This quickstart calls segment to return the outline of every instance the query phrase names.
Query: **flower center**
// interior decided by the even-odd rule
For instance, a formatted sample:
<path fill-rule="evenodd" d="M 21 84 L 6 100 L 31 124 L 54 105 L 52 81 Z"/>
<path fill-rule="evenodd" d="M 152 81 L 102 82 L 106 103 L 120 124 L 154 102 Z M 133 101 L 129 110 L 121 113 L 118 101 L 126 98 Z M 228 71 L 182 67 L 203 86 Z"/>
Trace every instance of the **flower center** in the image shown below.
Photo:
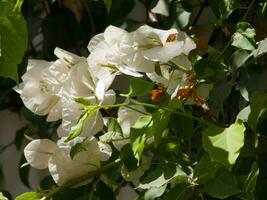
<path fill-rule="evenodd" d="M 45 93 L 49 92 L 49 88 L 48 87 L 45 83 L 45 81 L 41 80 L 39 82 L 39 86 L 41 93 Z"/>

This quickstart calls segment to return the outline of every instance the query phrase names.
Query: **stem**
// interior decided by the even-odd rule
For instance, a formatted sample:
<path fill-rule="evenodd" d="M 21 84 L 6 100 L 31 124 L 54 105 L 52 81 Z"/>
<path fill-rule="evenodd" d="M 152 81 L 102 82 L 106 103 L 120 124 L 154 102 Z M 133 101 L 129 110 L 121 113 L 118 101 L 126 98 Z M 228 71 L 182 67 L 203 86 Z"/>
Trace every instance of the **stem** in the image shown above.
<path fill-rule="evenodd" d="M 198 12 L 192 24 L 192 27 L 194 27 L 197 23 L 203 11 L 205 6 L 203 5 L 205 4 L 201 4 Z"/>
<path fill-rule="evenodd" d="M 205 120 L 201 118 L 185 113 L 185 112 L 173 110 L 167 107 L 163 107 L 152 104 L 138 102 L 134 102 L 135 105 L 139 105 L 143 106 L 148 107 L 159 109 L 161 109 L 174 114 L 186 117 L 186 118 L 190 118 L 195 120 L 203 124 L 210 125 L 208 126 L 213 125 L 214 125 L 218 126 L 223 127 L 221 124 L 214 122 Z"/>
<path fill-rule="evenodd" d="M 246 20 L 251 9 L 256 0 L 252 0 L 247 9 L 247 10 L 242 18 L 243 21 Z"/>
<path fill-rule="evenodd" d="M 217 56 L 215 60 L 219 60 L 225 53 L 231 45 L 232 41 L 232 37 L 230 40 L 224 48 L 221 53 Z"/>
<path fill-rule="evenodd" d="M 121 161 L 122 160 L 118 159 L 114 161 L 105 165 L 102 167 L 85 175 L 71 180 L 65 184 L 61 186 L 57 187 L 53 189 L 46 195 L 42 198 L 40 199 L 43 200 L 48 200 L 52 197 L 57 193 L 65 189 L 81 182 L 85 181 L 90 178 L 96 176 L 97 176 L 108 170 L 113 167 L 121 163 Z"/>
<path fill-rule="evenodd" d="M 185 73 L 190 74 L 190 70 L 189 70 L 183 66 L 175 63 L 171 61 L 167 62 L 169 63 L 165 63 L 171 67 L 178 68 L 178 70 L 179 70 Z"/>

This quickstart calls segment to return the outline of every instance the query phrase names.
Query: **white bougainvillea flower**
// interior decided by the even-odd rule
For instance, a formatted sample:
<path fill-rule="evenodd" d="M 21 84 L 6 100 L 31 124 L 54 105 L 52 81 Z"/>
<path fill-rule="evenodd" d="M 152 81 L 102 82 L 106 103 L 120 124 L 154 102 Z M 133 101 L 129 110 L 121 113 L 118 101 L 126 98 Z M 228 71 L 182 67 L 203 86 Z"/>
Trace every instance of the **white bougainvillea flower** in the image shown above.
<path fill-rule="evenodd" d="M 186 74 L 177 69 L 173 69 L 171 70 L 170 66 L 166 65 L 161 65 L 160 68 L 160 76 L 159 74 L 155 72 L 151 73 L 147 73 L 147 75 L 153 82 L 162 84 L 166 89 L 166 90 L 169 95 L 173 95 L 179 85 L 183 84 L 185 80 L 186 76 Z M 176 64 L 183 66 L 185 69 L 189 70 L 193 69 L 192 68 L 191 64 L 187 57 L 183 54 L 180 55 L 172 59 L 171 61 Z"/>
<path fill-rule="evenodd" d="M 32 141 L 25 147 L 24 152 L 24 154 L 27 161 L 32 167 L 39 169 L 44 169 L 48 167 L 48 161 L 51 155 L 56 151 L 58 147 L 53 141 L 46 139 L 37 139 Z"/>
<path fill-rule="evenodd" d="M 139 77 L 143 75 L 138 72 L 153 73 L 155 62 L 167 62 L 177 56 L 183 54 L 187 55 L 192 49 L 197 48 L 193 40 L 183 32 L 179 32 L 175 29 L 163 30 L 156 29 L 146 25 L 139 27 L 136 31 L 130 33 L 117 27 L 111 26 L 107 27 L 104 33 L 96 35 L 89 43 L 88 48 L 91 53 L 88 58 L 89 65 L 96 74 L 101 75 L 96 70 L 100 68 L 105 68 L 105 77 L 117 71 L 131 76 L 135 76 Z"/>
<path fill-rule="evenodd" d="M 120 72 L 128 75 L 133 76 L 141 77 L 142 75 L 132 68 L 132 66 L 128 66 L 126 62 L 126 58 L 134 51 L 132 44 L 131 35 L 126 31 L 122 29 L 118 28 L 114 26 L 108 26 L 103 34 L 96 35 L 89 43 L 88 48 L 91 53 L 88 58 L 88 62 L 89 66 L 96 76 L 104 75 L 107 77 L 114 77 L 111 75 L 117 74 Z M 102 68 L 106 72 L 97 72 Z"/>
<path fill-rule="evenodd" d="M 124 106 L 120 107 L 118 111 L 118 121 L 121 127 L 123 133 L 123 137 L 127 139 L 130 135 L 130 131 L 131 127 L 135 124 L 139 117 L 145 115 L 143 114 L 147 112 L 143 106 L 136 105 L 132 105 L 127 107 Z M 116 148 L 120 150 L 123 146 L 129 142 L 128 138 L 127 140 L 115 141 L 113 143 Z"/>
<path fill-rule="evenodd" d="M 98 144 L 96 139 L 93 137 L 89 140 L 83 141 L 83 150 L 74 155 L 72 160 L 70 156 L 70 151 L 71 147 L 80 142 L 80 138 L 76 139 L 76 142 L 69 143 L 64 145 L 60 146 L 49 159 L 48 164 L 49 171 L 55 182 L 59 185 L 61 185 L 72 179 L 82 176 L 88 173 L 88 172 L 96 170 L 100 165 L 100 153 Z"/>
<path fill-rule="evenodd" d="M 49 84 L 48 84 L 44 78 L 44 71 L 47 70 L 52 63 L 50 62 L 45 61 L 41 60 L 29 60 L 26 73 L 22 76 L 22 80 L 24 81 L 15 88 L 14 89 L 19 93 L 22 100 L 25 106 L 30 110 L 36 114 L 41 115 L 46 115 L 58 101 L 58 97 L 55 96 L 53 91 Z"/>
<path fill-rule="evenodd" d="M 59 185 L 66 183 L 67 181 L 84 175 L 91 171 L 96 170 L 100 165 L 100 151 L 99 146 L 97 141 L 93 136 L 89 139 L 82 137 L 78 137 L 68 143 L 64 143 L 65 138 L 60 139 L 57 144 L 50 140 L 46 139 L 40 139 L 34 140 L 27 145 L 24 151 L 24 154 L 27 161 L 32 167 L 39 169 L 44 169 L 48 167 L 49 171 L 55 182 Z M 70 157 L 70 152 L 72 147 L 78 143 L 82 143 L 82 148 L 75 154 L 73 158 Z"/>
<path fill-rule="evenodd" d="M 134 35 L 134 39 L 136 46 L 142 53 L 142 54 L 146 59 L 157 62 L 167 62 L 174 58 L 174 57 L 178 56 L 182 54 L 188 54 L 192 49 L 196 48 L 196 45 L 192 39 L 183 32 L 181 31 L 178 32 L 176 29 L 164 30 L 156 29 L 146 25 L 144 25 L 135 31 Z"/>

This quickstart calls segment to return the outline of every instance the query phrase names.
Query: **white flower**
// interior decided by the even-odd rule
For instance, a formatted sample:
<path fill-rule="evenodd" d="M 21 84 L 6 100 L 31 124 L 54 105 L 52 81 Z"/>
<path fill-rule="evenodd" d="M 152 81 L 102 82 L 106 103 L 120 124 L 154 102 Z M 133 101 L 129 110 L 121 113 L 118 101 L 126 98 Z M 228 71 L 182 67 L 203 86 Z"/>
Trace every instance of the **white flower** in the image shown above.
<path fill-rule="evenodd" d="M 178 86 L 178 89 L 180 85 L 183 85 L 187 74 L 184 73 L 177 69 L 170 70 L 170 66 L 166 65 L 161 65 L 160 67 L 160 71 L 161 75 L 160 75 L 155 72 L 151 73 L 147 73 L 147 75 L 153 82 L 162 84 L 166 89 L 166 90 L 169 95 L 173 95 L 177 88 Z M 187 57 L 183 54 L 180 55 L 172 59 L 172 62 L 179 65 L 183 66 L 185 69 L 189 70 L 193 69 L 192 68 L 191 64 Z"/>
<path fill-rule="evenodd" d="M 44 80 L 44 71 L 48 69 L 48 67 L 53 63 L 49 62 L 40 60 L 29 60 L 26 73 L 22 76 L 22 78 L 23 82 L 14 89 L 19 93 L 20 93 L 20 96 L 25 106 L 30 110 L 36 114 L 41 115 L 46 115 L 51 110 L 53 106 L 57 103 L 58 99 L 52 90 L 52 89 L 48 83 Z"/>
<path fill-rule="evenodd" d="M 42 139 L 34 140 L 27 145 L 24 151 L 24 154 L 27 161 L 32 167 L 39 169 L 44 169 L 48 167 L 49 171 L 55 182 L 59 185 L 61 185 L 74 178 L 76 178 L 84 175 L 91 171 L 96 170 L 100 165 L 100 151 L 99 146 L 97 141 L 93 136 L 90 140 L 82 137 L 78 137 L 68 143 L 62 142 L 67 138 L 62 138 L 57 144 L 47 139 Z M 72 159 L 70 156 L 70 151 L 72 147 L 81 142 L 83 146 L 82 150 L 76 153 Z"/>
<path fill-rule="evenodd" d="M 49 159 L 48 164 L 49 171 L 55 182 L 59 185 L 61 185 L 72 179 L 86 175 L 88 172 L 96 170 L 100 165 L 100 153 L 98 144 L 96 139 L 93 137 L 89 140 L 85 140 L 83 143 L 83 147 L 86 149 L 80 152 L 79 152 L 71 159 L 70 155 L 70 151 L 71 147 L 75 145 L 75 143 L 71 145 L 60 146 Z M 78 142 L 79 144 L 79 138 L 77 138 Z"/>
<path fill-rule="evenodd" d="M 70 128 L 76 124 L 82 112 L 83 107 L 79 103 L 75 102 L 75 98 L 82 96 L 90 100 L 92 104 L 100 105 L 111 104 L 115 103 L 115 92 L 108 89 L 114 77 L 95 77 L 93 73 L 89 71 L 86 58 L 82 57 L 76 55 L 58 48 L 56 48 L 54 52 L 58 59 L 54 62 L 50 62 L 35 60 L 31 60 L 29 63 L 27 72 L 22 76 L 23 82 L 17 89 L 26 107 L 35 113 L 41 115 L 47 115 L 47 121 L 54 121 L 62 119 L 62 124 L 58 130 L 58 135 L 61 137 L 67 136 Z M 100 131 L 103 127 L 103 121 L 100 112 L 96 112 L 91 118 L 85 126 L 82 135 L 86 136 L 90 136 Z"/>
<path fill-rule="evenodd" d="M 48 161 L 51 155 L 56 151 L 58 147 L 53 141 L 46 139 L 37 139 L 32 141 L 25 147 L 24 152 L 24 154 L 27 161 L 32 167 L 39 169 L 44 169 L 48 167 Z"/>
<path fill-rule="evenodd" d="M 175 29 L 163 30 L 156 29 L 146 25 L 144 25 L 135 31 L 130 33 L 117 27 L 111 26 L 107 27 L 104 33 L 96 35 L 89 43 L 88 48 L 91 53 L 88 58 L 89 65 L 97 76 L 103 75 L 108 77 L 113 73 L 117 71 L 131 76 L 135 76 L 139 77 L 143 75 L 138 72 L 153 73 L 155 62 L 167 62 L 177 56 L 183 54 L 187 55 L 190 51 L 196 47 L 194 41 L 183 32 L 179 32 Z M 99 73 L 97 69 L 101 68 L 105 68 L 105 72 Z"/>

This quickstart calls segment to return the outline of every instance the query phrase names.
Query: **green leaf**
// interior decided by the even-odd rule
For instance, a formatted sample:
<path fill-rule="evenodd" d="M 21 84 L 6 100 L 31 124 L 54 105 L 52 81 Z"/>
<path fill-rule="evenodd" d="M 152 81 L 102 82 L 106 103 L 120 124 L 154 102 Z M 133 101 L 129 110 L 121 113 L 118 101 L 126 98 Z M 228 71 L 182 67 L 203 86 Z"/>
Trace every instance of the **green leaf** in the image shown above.
<path fill-rule="evenodd" d="M 247 51 L 249 50 L 240 49 L 234 53 L 230 58 L 230 62 L 233 69 L 236 70 L 241 67 L 244 66 L 247 61 L 253 56 L 253 52 Z"/>
<path fill-rule="evenodd" d="M 204 191 L 209 195 L 215 198 L 221 199 L 225 199 L 233 195 L 240 193 L 241 191 L 237 186 L 238 183 L 236 177 L 231 172 L 224 168 L 221 168 L 217 173 L 215 179 L 210 180 L 204 187 Z"/>
<path fill-rule="evenodd" d="M 152 116 L 148 115 L 143 115 L 145 116 L 140 116 L 135 124 L 131 129 L 130 134 L 130 143 L 132 147 L 132 149 L 137 160 L 140 161 L 142 155 L 143 149 L 144 151 L 145 142 L 147 138 L 148 134 L 151 130 L 152 122 Z"/>
<path fill-rule="evenodd" d="M 141 184 L 137 188 L 148 189 L 152 187 L 160 187 L 170 182 L 170 181 L 178 183 L 185 182 L 186 182 L 188 178 L 186 173 L 177 165 L 173 164 L 165 163 L 157 166 L 158 167 L 154 170 L 149 172 L 146 177 L 142 180 L 141 179 Z"/>
<path fill-rule="evenodd" d="M 7 1 L 1 1 L 0 4 L 0 76 L 7 77 L 18 81 L 17 66 L 22 60 L 25 51 L 27 47 L 27 28 L 26 23 L 21 13 L 17 9 L 20 5 L 17 5 L 17 8 L 11 2 Z M 21 1 L 18 1 L 18 4 L 20 4 Z"/>
<path fill-rule="evenodd" d="M 256 34 L 255 30 L 249 23 L 245 22 L 239 22 L 236 26 L 236 31 L 233 36 L 232 41 L 233 39 L 232 45 L 238 48 L 252 51 L 253 50 L 255 49 L 256 45 L 254 38 Z"/>
<path fill-rule="evenodd" d="M 40 199 L 39 195 L 35 192 L 28 192 L 24 193 L 16 197 L 15 200 L 40 200 Z"/>
<path fill-rule="evenodd" d="M 143 96 L 149 94 L 150 90 L 152 90 L 155 84 L 151 82 L 146 81 L 136 77 L 132 77 L 130 80 L 130 82 L 129 93 L 124 96 L 130 97 L 141 96 Z"/>
<path fill-rule="evenodd" d="M 172 18 L 174 22 L 172 26 L 172 27 L 180 29 L 184 29 L 189 23 L 190 22 L 191 12 L 188 11 L 184 8 L 182 3 L 178 1 L 173 1 L 173 5 L 171 7 L 171 18 Z"/>
<path fill-rule="evenodd" d="M 228 128 L 223 128 L 216 126 L 211 126 L 204 130 L 202 139 L 202 143 L 205 150 L 210 156 L 213 160 L 222 164 L 228 168 L 231 168 L 235 163 L 240 153 L 240 151 L 244 144 L 244 135 L 245 127 L 243 123 L 237 122 L 233 124 Z"/>
<path fill-rule="evenodd" d="M 110 12 L 110 8 L 112 4 L 112 0 L 104 0 L 104 3 L 106 7 L 107 12 L 109 13 Z"/>
<path fill-rule="evenodd" d="M 221 81 L 219 81 L 215 83 L 213 88 L 210 92 L 210 105 L 211 109 L 217 113 L 223 113 L 223 108 L 224 102 L 230 94 L 233 88 L 234 84 L 233 82 L 225 80 Z"/>
<path fill-rule="evenodd" d="M 99 138 L 101 141 L 106 143 L 111 142 L 117 140 L 123 139 L 124 138 L 123 135 L 121 127 L 117 120 L 118 119 L 113 118 L 109 118 L 108 122 L 107 123 L 108 132 L 103 135 L 102 134 Z"/>
<path fill-rule="evenodd" d="M 122 133 L 122 130 L 120 125 L 117 120 L 118 119 L 113 118 L 109 118 L 109 119 L 107 123 L 108 132 L 111 132 Z"/>
<path fill-rule="evenodd" d="M 5 197 L 2 193 L 1 191 L 0 194 L 0 200 L 7 200 L 9 199 Z"/>
<path fill-rule="evenodd" d="M 238 87 L 240 90 L 243 97 L 248 101 L 255 92 L 265 92 L 267 89 L 267 84 L 266 79 L 267 73 L 267 69 L 265 66 L 255 65 L 257 64 L 252 64 L 247 66 L 245 67 L 247 68 L 241 68 L 240 73 L 241 71 L 241 75 Z"/>
<path fill-rule="evenodd" d="M 169 2 L 166 0 L 158 0 L 156 5 L 151 9 L 151 13 L 152 12 L 156 14 L 159 14 L 165 16 L 169 16 L 170 12 L 169 14 Z"/>
<path fill-rule="evenodd" d="M 164 131 L 167 127 L 169 123 L 170 117 L 170 113 L 167 113 L 166 111 L 159 109 L 157 112 L 153 113 L 153 130 L 154 140 L 156 147 L 159 144 L 162 138 L 162 135 Z"/>
<path fill-rule="evenodd" d="M 267 53 L 267 38 L 264 38 L 266 39 L 260 41 L 258 44 L 258 46 L 256 50 L 255 49 L 253 53 L 255 58 L 259 57 L 266 53 Z"/>
<path fill-rule="evenodd" d="M 126 145 L 122 147 L 120 154 L 120 157 L 128 171 L 132 171 L 137 169 L 138 160 L 135 158 L 134 153 L 130 145 L 128 144 L 126 144 Z"/>
<path fill-rule="evenodd" d="M 200 181 L 200 183 L 206 184 L 207 182 L 208 181 L 214 178 L 215 178 L 217 172 L 221 167 L 222 166 L 214 161 L 212 161 L 208 155 L 203 155 L 205 156 L 202 156 L 199 163 L 195 166 L 194 171 L 194 178 L 198 178 L 196 179 Z"/>
<path fill-rule="evenodd" d="M 183 183 L 176 185 L 176 186 L 169 191 L 169 192 L 164 195 L 162 199 L 165 200 L 183 200 L 188 199 L 189 195 L 190 197 L 192 193 L 192 185 L 191 185 L 188 183 Z"/>
<path fill-rule="evenodd" d="M 22 154 L 19 164 L 19 177 L 22 183 L 29 188 L 30 188 L 29 179 L 30 166 L 28 165 L 26 165 L 22 167 L 20 167 L 28 161 L 25 158 L 24 154 Z"/>
<path fill-rule="evenodd" d="M 244 108 L 238 113 L 237 118 L 238 119 L 242 120 L 243 122 L 247 122 L 250 114 L 251 110 L 250 106 L 248 106 Z"/>
<path fill-rule="evenodd" d="M 219 7 L 219 11 L 222 19 L 221 20 L 227 19 L 237 7 L 238 6 L 235 0 L 225 0 L 217 1 L 211 0 L 215 2 L 213 3 L 218 3 Z"/>
<path fill-rule="evenodd" d="M 77 97 L 75 98 L 75 102 L 76 102 L 82 105 L 86 106 L 90 106 L 92 104 L 91 101 L 92 100 L 90 100 L 85 97 L 84 97 L 80 96 L 82 97 Z"/>
<path fill-rule="evenodd" d="M 67 142 L 77 137 L 82 133 L 83 129 L 83 127 L 88 121 L 99 109 L 97 106 L 94 106 L 90 107 L 87 111 L 83 113 L 79 120 L 77 124 L 72 127 L 71 128 L 71 129 L 67 138 L 65 141 L 66 142 Z"/>
<path fill-rule="evenodd" d="M 172 113 L 170 120 L 170 128 L 174 131 L 177 136 L 185 140 L 190 140 L 191 136 L 192 138 L 193 130 L 193 120 L 189 118 L 186 117 L 173 114 Z"/>
<path fill-rule="evenodd" d="M 257 132 L 257 126 L 260 119 L 265 113 L 267 109 L 267 96 L 266 94 L 258 93 L 254 93 L 251 98 L 250 107 L 251 111 L 248 118 L 248 123 L 249 125 L 256 134 Z"/>
<path fill-rule="evenodd" d="M 258 175 L 259 175 L 259 168 L 256 162 L 253 162 L 249 174 L 245 175 L 245 177 L 243 181 L 242 180 L 243 189 L 244 187 L 244 192 L 253 196 L 254 196 L 254 193 L 256 187 Z M 253 197 L 253 198 L 254 199 L 256 197 Z"/>
<path fill-rule="evenodd" d="M 203 79 L 209 81 L 213 81 L 217 80 L 217 79 L 225 76 L 225 74 L 226 66 L 219 62 L 207 59 L 201 59 L 194 64 L 194 69 L 196 73 L 197 78 L 199 79 Z"/>

